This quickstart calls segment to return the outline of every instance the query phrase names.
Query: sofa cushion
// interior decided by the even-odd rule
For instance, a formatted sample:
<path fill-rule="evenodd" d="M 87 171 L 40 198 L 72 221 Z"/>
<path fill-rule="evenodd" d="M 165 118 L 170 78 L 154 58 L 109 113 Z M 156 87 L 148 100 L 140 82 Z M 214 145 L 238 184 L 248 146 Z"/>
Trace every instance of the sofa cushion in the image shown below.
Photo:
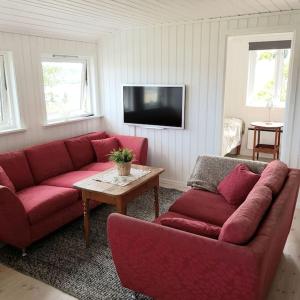
<path fill-rule="evenodd" d="M 243 163 L 247 165 L 251 171 L 255 173 L 260 174 L 266 166 L 266 163 L 257 161 L 244 160 L 225 157 L 207 156 L 199 156 L 193 170 L 192 174 L 186 184 L 195 188 L 206 190 L 217 193 L 217 186 L 234 167 L 239 164 Z"/>
<path fill-rule="evenodd" d="M 45 185 L 61 187 L 72 188 L 74 184 L 75 183 L 86 178 L 94 175 L 98 173 L 99 172 L 93 171 L 71 171 L 48 179 L 42 182 L 41 184 Z"/>
<path fill-rule="evenodd" d="M 165 218 L 161 219 L 160 223 L 165 226 L 171 227 L 177 229 L 195 234 L 213 238 L 218 238 L 218 237 L 220 233 L 221 227 L 204 222 L 196 220 L 190 220 L 183 218 L 178 218 L 174 217 L 176 218 Z"/>
<path fill-rule="evenodd" d="M 245 200 L 247 196 L 261 176 L 250 171 L 247 165 L 243 164 L 239 164 L 218 184 L 218 191 L 226 200 L 230 204 L 238 206 Z"/>
<path fill-rule="evenodd" d="M 60 174 L 74 170 L 71 159 L 69 155 L 66 147 L 63 141 L 55 141 L 48 143 L 44 144 L 35 146 L 25 149 L 25 153 L 29 162 L 33 175 L 37 183 L 39 183 L 47 179 Z"/>
<path fill-rule="evenodd" d="M 220 226 L 224 225 L 223 224 L 235 210 L 236 208 L 227 202 L 222 195 L 200 190 L 195 189 L 191 189 L 176 200 L 174 204 L 170 207 L 169 211 L 176 212 L 196 219 Z"/>
<path fill-rule="evenodd" d="M 66 140 L 65 139 L 65 143 L 73 163 L 73 166 L 77 169 L 81 168 L 81 167 L 90 163 L 93 162 L 95 154 L 94 153 L 93 148 L 90 141 L 84 136 L 80 137 L 77 137 Z"/>
<path fill-rule="evenodd" d="M 111 168 L 114 167 L 114 163 L 110 161 L 106 162 L 98 162 L 89 164 L 81 168 L 80 170 L 85 171 L 96 171 L 101 172 Z"/>
<path fill-rule="evenodd" d="M 272 191 L 266 186 L 260 185 L 256 185 L 249 194 L 245 201 L 241 204 L 237 210 L 232 214 L 224 224 L 222 228 L 220 233 L 219 240 L 228 242 L 236 244 L 245 244 L 251 239 L 259 225 L 263 217 L 270 205 L 272 201 Z"/>
<path fill-rule="evenodd" d="M 17 191 L 30 186 L 34 186 L 34 180 L 29 166 L 25 155 L 23 151 L 15 151 L 17 152 L 12 152 L 0 154 L 0 166 L 2 167 L 14 186 Z"/>
<path fill-rule="evenodd" d="M 91 144 L 91 140 L 96 140 L 106 138 L 107 136 L 105 132 L 101 131 L 102 132 L 95 132 L 75 137 L 65 140 L 65 143 L 73 163 L 75 169 L 79 169 L 84 166 L 94 161 L 95 161 L 96 157 L 93 148 Z"/>
<path fill-rule="evenodd" d="M 108 136 L 105 131 L 99 131 L 97 132 L 92 132 L 85 135 L 82 136 L 84 136 L 90 141 L 95 140 L 104 139 L 108 137 Z"/>
<path fill-rule="evenodd" d="M 4 186 L 10 189 L 10 190 L 14 192 L 16 191 L 14 186 L 13 184 L 2 167 L 0 165 L 0 185 Z"/>
<path fill-rule="evenodd" d="M 114 137 L 110 137 L 112 138 L 108 138 L 100 140 L 92 140 L 91 142 L 97 157 L 97 162 L 107 162 L 109 161 L 109 157 L 108 157 L 111 151 L 112 151 L 119 148 L 119 144 L 118 140 Z"/>
<path fill-rule="evenodd" d="M 68 188 L 57 187 L 49 186 L 39 185 L 24 189 L 16 194 L 22 203 L 29 218 L 30 223 L 34 224 L 46 218 L 53 213 L 70 205 L 76 201 L 78 201 L 78 194 L 76 190 Z"/>
<path fill-rule="evenodd" d="M 267 166 L 262 173 L 260 178 L 259 183 L 268 187 L 272 190 L 273 195 L 277 195 L 281 189 L 287 177 L 289 170 L 286 164 L 280 161 L 276 160 L 270 162 Z"/>

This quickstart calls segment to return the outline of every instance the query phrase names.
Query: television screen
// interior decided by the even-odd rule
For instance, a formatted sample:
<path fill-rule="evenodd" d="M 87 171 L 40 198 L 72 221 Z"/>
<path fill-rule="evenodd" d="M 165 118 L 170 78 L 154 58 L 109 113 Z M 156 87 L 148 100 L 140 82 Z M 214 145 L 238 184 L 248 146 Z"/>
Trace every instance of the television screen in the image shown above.
<path fill-rule="evenodd" d="M 184 86 L 131 86 L 127 85 L 123 87 L 124 122 L 127 124 L 146 125 L 163 127 L 184 128 Z"/>

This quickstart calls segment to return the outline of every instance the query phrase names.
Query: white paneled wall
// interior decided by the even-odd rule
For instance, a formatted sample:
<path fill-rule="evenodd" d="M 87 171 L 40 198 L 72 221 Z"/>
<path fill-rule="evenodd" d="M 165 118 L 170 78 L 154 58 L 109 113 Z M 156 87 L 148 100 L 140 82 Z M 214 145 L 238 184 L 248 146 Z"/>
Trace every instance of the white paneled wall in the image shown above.
<path fill-rule="evenodd" d="M 100 118 L 51 127 L 43 127 L 43 115 L 41 89 L 41 71 L 40 58 L 42 53 L 73 55 L 84 55 L 92 57 L 97 69 L 97 45 L 94 43 L 79 42 L 45 38 L 0 32 L 0 51 L 12 51 L 16 76 L 17 91 L 23 125 L 27 130 L 24 132 L 3 135 L 0 134 L 0 152 L 18 149 L 30 145 L 61 138 L 73 136 L 95 130 L 100 130 L 102 127 Z"/>
<path fill-rule="evenodd" d="M 149 159 L 151 164 L 165 167 L 166 171 L 163 175 L 165 182 L 176 184 L 184 184 L 191 171 L 197 156 L 204 153 L 213 154 L 220 154 L 222 124 L 224 79 L 227 35 L 290 31 L 296 31 L 296 48 L 300 50 L 299 37 L 299 30 L 300 16 L 295 13 L 262 15 L 198 22 L 157 26 L 125 31 L 115 34 L 110 37 L 99 42 L 99 57 L 101 57 L 102 89 L 104 101 L 104 111 L 108 130 L 125 134 L 145 136 L 149 138 L 150 155 Z M 134 128 L 122 124 L 122 110 L 121 87 L 122 83 L 184 84 L 187 86 L 186 111 L 186 130 L 158 130 L 139 127 Z M 285 143 L 286 147 L 285 160 L 293 166 L 300 166 L 299 135 L 292 127 L 296 128 L 300 126 L 300 102 L 296 87 L 298 83 L 299 51 L 295 55 L 291 104 L 288 110 L 289 118 L 294 124 L 289 128 Z"/>

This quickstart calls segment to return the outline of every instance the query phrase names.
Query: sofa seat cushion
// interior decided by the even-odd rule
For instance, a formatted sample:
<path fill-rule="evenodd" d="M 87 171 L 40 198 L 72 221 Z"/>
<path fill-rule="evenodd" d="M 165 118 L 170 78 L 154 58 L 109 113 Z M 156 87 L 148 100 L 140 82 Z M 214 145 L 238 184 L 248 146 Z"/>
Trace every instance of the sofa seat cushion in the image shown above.
<path fill-rule="evenodd" d="M 91 142 L 93 147 L 96 154 L 97 162 L 108 162 L 109 160 L 109 155 L 113 150 L 117 150 L 120 146 L 118 141 L 115 137 L 112 137 L 108 138 L 100 140 L 92 140 Z"/>
<path fill-rule="evenodd" d="M 55 186 L 59 187 L 72 188 L 74 184 L 75 183 L 86 178 L 94 175 L 98 173 L 99 172 L 93 171 L 72 171 L 67 173 L 56 176 L 48 179 L 42 182 L 43 185 Z"/>
<path fill-rule="evenodd" d="M 14 186 L 17 191 L 34 185 L 34 180 L 27 160 L 25 155 L 23 151 L 12 152 L 4 153 L 0 154 L 0 166 L 2 167 Z"/>
<path fill-rule="evenodd" d="M 4 186 L 8 188 L 13 192 L 15 192 L 16 191 L 14 186 L 13 184 L 2 167 L 0 165 L 0 185 Z"/>
<path fill-rule="evenodd" d="M 39 183 L 49 178 L 74 170 L 72 162 L 66 147 L 63 141 L 56 141 L 44 144 L 35 146 L 25 149 L 25 153 L 29 162 L 32 172 L 36 182 Z"/>
<path fill-rule="evenodd" d="M 222 195 L 201 190 L 195 189 L 191 189 L 176 200 L 174 204 L 170 207 L 170 211 L 179 213 L 202 221 L 216 225 L 222 226 L 223 224 L 235 210 L 236 208 L 235 206 L 231 205 L 226 201 Z"/>
<path fill-rule="evenodd" d="M 239 164 L 218 184 L 218 192 L 225 198 L 228 203 L 233 205 L 238 206 L 245 200 L 249 193 L 260 178 L 260 175 L 254 173 L 250 171 L 248 166 L 244 164 Z"/>
<path fill-rule="evenodd" d="M 75 137 L 65 140 L 65 144 L 67 148 L 73 163 L 75 169 L 79 169 L 84 166 L 94 161 L 95 161 L 96 157 L 93 148 L 91 144 L 91 140 L 96 140 L 106 138 L 106 133 L 104 132 L 94 132 L 96 133 L 92 133 Z"/>
<path fill-rule="evenodd" d="M 189 220 L 185 218 L 182 218 L 172 217 L 170 218 L 165 218 L 161 219 L 160 223 L 165 226 L 166 226 L 180 230 L 195 234 L 213 238 L 217 239 L 220 233 L 221 227 L 204 222 L 197 220 Z"/>
<path fill-rule="evenodd" d="M 287 177 L 289 170 L 286 164 L 280 161 L 276 160 L 275 160 L 271 162 L 270 162 L 264 170 L 261 175 L 261 177 L 259 181 L 259 184 L 265 185 L 271 189 L 274 196 L 278 194 L 282 187 Z"/>
<path fill-rule="evenodd" d="M 241 204 L 237 210 L 229 217 L 222 227 L 220 235 L 219 240 L 232 243 L 241 245 L 249 242 L 252 237 L 257 229 L 263 217 L 270 205 L 272 201 L 272 191 L 266 186 L 260 185 L 256 185 L 249 194 L 245 201 Z"/>
<path fill-rule="evenodd" d="M 34 224 L 46 218 L 53 213 L 70 205 L 76 201 L 78 201 L 78 194 L 76 190 L 68 188 L 57 187 L 51 186 L 39 185 L 24 189 L 16 194 L 22 203 L 29 218 L 30 223 Z"/>
<path fill-rule="evenodd" d="M 114 163 L 109 161 L 110 162 L 102 162 L 92 163 L 85 166 L 80 169 L 82 171 L 94 171 L 101 172 L 111 168 L 114 167 Z"/>

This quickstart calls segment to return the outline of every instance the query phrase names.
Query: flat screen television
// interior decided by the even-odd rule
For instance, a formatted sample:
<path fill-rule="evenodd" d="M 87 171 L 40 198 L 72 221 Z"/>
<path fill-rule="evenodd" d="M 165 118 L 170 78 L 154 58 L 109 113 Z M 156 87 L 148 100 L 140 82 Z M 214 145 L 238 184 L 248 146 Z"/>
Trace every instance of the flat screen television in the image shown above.
<path fill-rule="evenodd" d="M 123 106 L 124 124 L 139 125 L 168 128 L 184 128 L 184 118 L 185 96 L 185 85 L 124 85 L 123 88 Z"/>

